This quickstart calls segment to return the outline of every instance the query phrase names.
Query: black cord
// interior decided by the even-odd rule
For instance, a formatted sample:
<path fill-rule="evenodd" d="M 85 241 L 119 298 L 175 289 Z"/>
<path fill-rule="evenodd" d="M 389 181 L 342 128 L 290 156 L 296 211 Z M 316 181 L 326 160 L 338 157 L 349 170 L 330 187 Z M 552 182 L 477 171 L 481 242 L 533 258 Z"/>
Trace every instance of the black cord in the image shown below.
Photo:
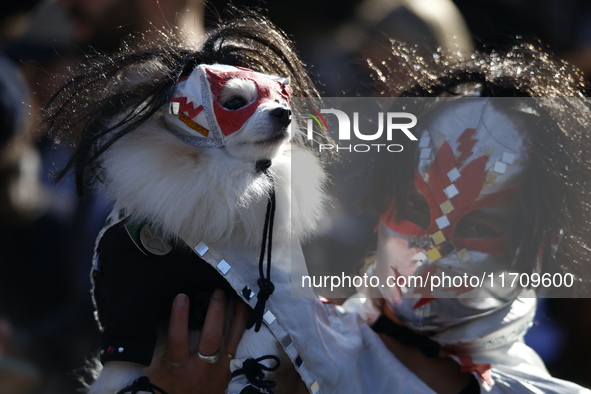
<path fill-rule="evenodd" d="M 272 372 L 278 369 L 281 363 L 279 358 L 274 355 L 266 355 L 256 359 L 249 358 L 244 361 L 241 369 L 237 369 L 232 373 L 232 377 L 235 377 L 239 375 L 245 375 L 248 381 L 251 385 L 245 387 L 241 392 L 241 394 L 252 393 L 259 393 L 262 388 L 269 394 L 273 394 L 272 388 L 276 387 L 276 382 L 264 379 L 266 371 Z M 275 363 L 274 367 L 268 367 L 259 362 L 267 359 L 273 359 Z"/>
<path fill-rule="evenodd" d="M 257 303 L 254 308 L 253 312 L 250 316 L 246 326 L 247 330 L 255 325 L 255 332 L 259 331 L 262 324 L 263 317 L 265 310 L 266 302 L 273 293 L 275 288 L 271 280 L 272 243 L 272 238 L 276 204 L 276 200 L 275 189 L 273 179 L 265 170 L 265 172 L 271 182 L 271 190 L 268 201 L 262 239 L 261 252 L 259 262 L 259 273 L 260 277 L 257 282 L 259 286 L 259 291 L 257 295 Z M 266 278 L 264 270 L 265 250 L 267 253 L 267 263 Z"/>

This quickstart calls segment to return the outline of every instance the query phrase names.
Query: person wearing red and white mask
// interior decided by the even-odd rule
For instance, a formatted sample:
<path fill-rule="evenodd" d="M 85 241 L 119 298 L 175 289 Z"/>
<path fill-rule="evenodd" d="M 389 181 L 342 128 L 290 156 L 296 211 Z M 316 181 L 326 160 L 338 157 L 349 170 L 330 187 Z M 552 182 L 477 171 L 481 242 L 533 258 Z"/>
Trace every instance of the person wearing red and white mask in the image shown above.
<path fill-rule="evenodd" d="M 347 310 L 361 314 L 381 337 L 385 344 L 404 365 L 437 393 L 525 392 L 564 393 L 589 391 L 574 384 L 551 377 L 539 356 L 523 342 L 523 337 L 533 323 L 540 286 L 511 282 L 515 273 L 531 279 L 545 273 L 556 273 L 565 278 L 570 274 L 580 286 L 572 286 L 570 295 L 581 295 L 588 280 L 581 268 L 591 258 L 583 237 L 590 231 L 585 204 L 590 202 L 585 180 L 591 179 L 581 147 L 591 142 L 583 126 L 591 119 L 591 108 L 584 98 L 584 84 L 576 72 L 569 72 L 565 64 L 524 43 L 506 54 L 474 55 L 471 60 L 452 66 L 437 60 L 430 64 L 402 47 L 393 48 L 397 66 L 407 70 L 408 82 L 405 86 L 388 85 L 388 69 L 378 73 L 391 94 L 406 97 L 432 97 L 415 100 L 405 108 L 418 116 L 417 142 L 407 144 L 402 155 L 381 154 L 373 160 L 367 178 L 371 179 L 362 205 L 379 215 L 377 252 L 365 271 L 390 285 L 359 289 L 360 293 L 344 303 Z M 553 289 L 543 288 L 546 296 L 564 296 L 565 286 Z"/>

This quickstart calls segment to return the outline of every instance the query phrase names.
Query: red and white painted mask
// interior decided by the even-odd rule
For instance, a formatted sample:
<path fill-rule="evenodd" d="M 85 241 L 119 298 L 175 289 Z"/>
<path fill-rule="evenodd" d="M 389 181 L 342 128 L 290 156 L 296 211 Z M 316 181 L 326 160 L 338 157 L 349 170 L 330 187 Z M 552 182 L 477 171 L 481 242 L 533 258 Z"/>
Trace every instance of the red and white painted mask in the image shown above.
<path fill-rule="evenodd" d="M 208 147 L 223 147 L 229 139 L 243 130 L 245 125 L 260 108 L 267 106 L 273 107 L 282 106 L 288 108 L 291 91 L 289 79 L 260 73 L 244 68 L 217 64 L 213 65 L 199 65 L 186 77 L 177 82 L 173 97 L 170 101 L 168 113 L 165 114 L 165 120 L 170 131 L 189 145 Z"/>
<path fill-rule="evenodd" d="M 388 305 L 405 324 L 419 331 L 434 332 L 492 312 L 512 302 L 523 289 L 499 286 L 498 274 L 509 270 L 510 263 L 505 256 L 509 221 L 519 182 L 527 160 L 528 149 L 524 133 L 510 116 L 496 108 L 491 98 L 465 98 L 441 105 L 422 134 L 419 143 L 419 164 L 414 173 L 413 189 L 409 195 L 408 212 L 397 216 L 390 210 L 382 215 L 378 231 L 377 261 L 372 272 L 385 281 L 386 277 L 421 277 L 425 283 L 423 287 L 415 286 L 411 279 L 406 286 L 382 287 L 380 290 Z"/>

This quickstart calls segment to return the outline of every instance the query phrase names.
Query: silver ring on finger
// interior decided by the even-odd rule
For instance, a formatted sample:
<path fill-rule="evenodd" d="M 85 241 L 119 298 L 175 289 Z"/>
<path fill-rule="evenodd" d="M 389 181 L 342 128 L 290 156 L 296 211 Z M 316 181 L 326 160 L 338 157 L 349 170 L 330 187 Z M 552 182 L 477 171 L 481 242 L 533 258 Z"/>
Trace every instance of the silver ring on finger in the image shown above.
<path fill-rule="evenodd" d="M 208 355 L 204 355 L 199 352 L 197 352 L 199 358 L 204 361 L 208 363 L 213 364 L 217 363 L 219 360 L 219 354 L 217 351 L 215 354 L 207 356 Z"/>

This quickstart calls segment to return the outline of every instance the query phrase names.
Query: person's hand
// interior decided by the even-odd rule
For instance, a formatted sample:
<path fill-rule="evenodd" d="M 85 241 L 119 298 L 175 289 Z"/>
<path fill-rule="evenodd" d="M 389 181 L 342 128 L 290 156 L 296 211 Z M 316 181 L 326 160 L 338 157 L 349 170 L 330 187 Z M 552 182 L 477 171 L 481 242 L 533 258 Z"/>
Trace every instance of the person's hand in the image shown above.
<path fill-rule="evenodd" d="M 226 310 L 225 294 L 222 290 L 216 289 L 211 297 L 198 349 L 200 354 L 206 356 L 214 355 L 219 351 L 219 361 L 214 364 L 204 361 L 198 356 L 197 352 L 191 353 L 189 349 L 188 331 L 189 309 L 189 298 L 183 294 L 177 295 L 173 302 L 165 358 L 160 365 L 149 377 L 151 382 L 171 394 L 213 394 L 224 393 L 231 379 L 229 364 L 243 335 L 248 315 L 248 306 L 240 300 L 236 301 L 235 314 L 224 347 L 220 348 L 222 341 Z"/>

